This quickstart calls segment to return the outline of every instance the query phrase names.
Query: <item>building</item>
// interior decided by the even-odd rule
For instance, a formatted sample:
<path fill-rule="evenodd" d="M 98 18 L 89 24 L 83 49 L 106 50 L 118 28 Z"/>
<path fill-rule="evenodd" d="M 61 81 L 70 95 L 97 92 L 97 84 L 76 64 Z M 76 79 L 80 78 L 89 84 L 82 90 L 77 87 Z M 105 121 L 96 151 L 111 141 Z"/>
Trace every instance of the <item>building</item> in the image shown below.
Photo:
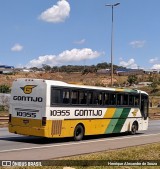
<path fill-rule="evenodd" d="M 111 73 L 110 69 L 100 69 L 96 71 L 98 72 L 96 73 L 103 74 L 110 74 Z"/>
<path fill-rule="evenodd" d="M 135 69 L 121 68 L 117 68 L 115 71 L 116 74 L 122 76 L 135 75 L 139 75 L 144 74 L 144 71 L 141 69 Z"/>
<path fill-rule="evenodd" d="M 2 65 L 0 65 L 0 74 L 4 74 L 11 73 L 14 71 L 14 66 Z"/>
<path fill-rule="evenodd" d="M 144 69 L 144 73 L 147 74 L 160 74 L 160 69 Z"/>

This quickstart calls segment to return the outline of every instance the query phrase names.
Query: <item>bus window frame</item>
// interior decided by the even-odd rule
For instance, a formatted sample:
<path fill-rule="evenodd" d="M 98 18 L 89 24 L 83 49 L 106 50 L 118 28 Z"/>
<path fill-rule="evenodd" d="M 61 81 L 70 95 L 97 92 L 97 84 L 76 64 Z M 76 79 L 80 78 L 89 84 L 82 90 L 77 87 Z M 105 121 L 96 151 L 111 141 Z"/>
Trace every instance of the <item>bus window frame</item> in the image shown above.
<path fill-rule="evenodd" d="M 87 90 L 79 90 L 79 94 L 78 101 L 79 105 L 87 105 L 87 96 L 88 98 Z M 83 99 L 80 99 L 80 93 L 83 93 Z"/>
<path fill-rule="evenodd" d="M 122 105 L 125 106 L 129 106 L 129 94 L 125 92 L 124 92 L 123 96 Z M 127 100 L 126 104 L 124 104 L 125 96 L 127 96 Z"/>
<path fill-rule="evenodd" d="M 134 107 L 139 107 L 140 109 L 140 107 L 141 103 L 140 105 L 141 101 L 141 94 L 137 93 L 135 94 L 134 95 Z M 137 105 L 136 103 L 136 96 L 138 96 L 139 101 Z"/>
<path fill-rule="evenodd" d="M 50 105 L 60 105 L 62 101 L 62 96 L 61 98 L 62 92 L 60 88 L 51 87 L 50 100 Z M 57 103 L 53 103 L 53 97 L 54 99 L 53 94 L 54 93 L 53 90 L 60 90 L 60 98 L 61 102 Z"/>
<path fill-rule="evenodd" d="M 119 92 L 119 91 L 102 90 L 96 89 L 89 89 L 89 90 L 86 88 L 73 87 L 59 86 L 51 86 L 50 102 L 50 106 L 53 107 L 60 106 L 64 107 L 65 106 L 70 107 L 68 106 L 75 107 L 92 107 L 90 106 L 97 107 L 103 107 L 107 108 L 112 107 L 140 107 L 140 93 L 128 92 L 128 93 L 124 91 Z M 53 103 L 51 102 L 52 96 L 52 91 L 55 89 L 59 89 L 61 92 L 61 103 Z M 124 98 L 124 95 L 127 95 L 128 99 L 128 104 L 125 105 L 121 103 L 122 104 L 118 104 L 117 99 L 118 99 L 118 95 L 122 95 L 120 96 L 123 97 L 122 102 Z M 73 91 L 77 91 L 78 93 L 78 102 L 74 104 L 71 101 L 71 92 Z M 69 92 L 69 102 L 67 103 L 63 103 L 63 91 L 66 90 Z M 81 104 L 80 101 L 80 96 L 79 98 L 80 92 L 85 93 L 86 95 L 86 104 Z M 101 104 L 97 103 L 94 104 L 93 101 L 93 95 L 98 95 L 96 96 L 101 97 L 102 102 Z M 132 96 L 134 97 L 134 105 L 130 105 L 129 102 L 129 97 Z M 115 103 L 113 104 L 111 104 L 111 96 L 114 95 L 115 95 Z M 109 101 L 109 102 L 107 105 L 105 102 L 105 95 L 108 95 Z M 137 96 L 139 100 L 139 104 L 137 105 L 135 105 L 135 99 Z M 92 94 L 92 103 L 89 103 L 89 94 Z"/>
<path fill-rule="evenodd" d="M 71 95 L 70 90 L 69 88 L 63 88 L 62 90 L 62 103 L 60 104 L 65 105 L 70 105 L 71 101 L 70 93 Z M 64 100 L 66 98 L 63 98 L 63 92 L 65 91 L 69 92 L 69 99 L 67 98 L 69 102 L 68 103 L 64 103 L 63 99 Z"/>
<path fill-rule="evenodd" d="M 73 105 L 79 105 L 79 93 L 77 89 L 71 89 L 70 92 L 70 102 L 71 100 L 70 104 Z M 75 99 L 74 96 L 72 99 L 72 94 L 73 92 L 76 93 L 75 97 L 76 95 Z M 73 102 L 74 100 L 75 102 L 76 103 Z"/>
<path fill-rule="evenodd" d="M 70 88 L 69 87 L 57 86 L 52 85 L 51 87 L 50 98 L 50 107 L 55 107 L 64 106 L 68 106 L 68 108 L 71 104 L 71 100 L 70 99 L 71 99 L 70 94 Z M 52 100 L 52 89 L 60 89 L 61 91 L 61 103 L 57 104 L 58 103 L 52 103 L 51 98 Z M 68 90 L 69 91 L 69 103 L 63 103 L 63 90 Z"/>

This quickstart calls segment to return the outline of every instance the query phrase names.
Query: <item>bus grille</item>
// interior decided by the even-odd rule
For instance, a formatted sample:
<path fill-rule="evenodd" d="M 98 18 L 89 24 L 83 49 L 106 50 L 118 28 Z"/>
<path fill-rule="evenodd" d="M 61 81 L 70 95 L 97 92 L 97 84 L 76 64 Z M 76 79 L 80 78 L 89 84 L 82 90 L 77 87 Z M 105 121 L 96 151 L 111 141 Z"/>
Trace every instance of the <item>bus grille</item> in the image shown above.
<path fill-rule="evenodd" d="M 61 134 L 62 124 L 62 120 L 53 120 L 52 123 L 52 133 L 50 134 L 54 135 L 59 134 L 60 135 Z"/>

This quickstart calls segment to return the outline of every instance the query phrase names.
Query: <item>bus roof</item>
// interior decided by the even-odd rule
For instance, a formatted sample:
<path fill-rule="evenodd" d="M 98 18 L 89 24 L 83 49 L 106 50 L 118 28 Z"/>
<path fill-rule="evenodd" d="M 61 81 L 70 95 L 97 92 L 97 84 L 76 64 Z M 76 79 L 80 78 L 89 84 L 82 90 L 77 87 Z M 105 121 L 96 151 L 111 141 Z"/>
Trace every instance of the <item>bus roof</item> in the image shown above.
<path fill-rule="evenodd" d="M 44 82 L 48 85 L 53 86 L 58 86 L 66 87 L 79 88 L 88 89 L 92 90 L 91 89 L 95 90 L 93 89 L 99 90 L 114 91 L 134 93 L 142 93 L 148 95 L 145 91 L 135 89 L 121 88 L 114 88 L 108 87 L 92 86 L 87 85 L 73 84 L 67 83 L 62 81 L 52 80 L 39 79 L 25 78 L 21 78 L 14 80 L 19 82 L 21 81 L 25 82 L 23 81 L 39 81 L 41 84 L 41 82 L 45 83 Z"/>

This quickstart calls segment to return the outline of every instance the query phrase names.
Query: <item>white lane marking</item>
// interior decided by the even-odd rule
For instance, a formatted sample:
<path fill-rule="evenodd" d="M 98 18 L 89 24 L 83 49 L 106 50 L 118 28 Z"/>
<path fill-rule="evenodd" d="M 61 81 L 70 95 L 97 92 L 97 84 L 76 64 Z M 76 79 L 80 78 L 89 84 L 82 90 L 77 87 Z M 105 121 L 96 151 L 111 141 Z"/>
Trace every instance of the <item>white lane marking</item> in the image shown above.
<path fill-rule="evenodd" d="M 114 140 L 118 140 L 129 139 L 141 137 L 146 137 L 160 135 L 160 133 L 156 133 L 156 134 L 143 135 L 139 136 L 128 136 L 120 138 L 112 138 L 108 139 L 108 138 L 96 140 L 88 141 L 89 140 L 84 141 L 76 142 L 61 144 L 59 144 L 47 146 L 32 147 L 24 148 L 15 149 L 5 150 L 0 151 L 0 153 L 10 152 L 14 151 L 29 150 L 33 149 L 48 148 L 54 147 L 65 146 L 76 145 L 81 144 L 85 144 L 97 142 L 109 141 Z"/>

